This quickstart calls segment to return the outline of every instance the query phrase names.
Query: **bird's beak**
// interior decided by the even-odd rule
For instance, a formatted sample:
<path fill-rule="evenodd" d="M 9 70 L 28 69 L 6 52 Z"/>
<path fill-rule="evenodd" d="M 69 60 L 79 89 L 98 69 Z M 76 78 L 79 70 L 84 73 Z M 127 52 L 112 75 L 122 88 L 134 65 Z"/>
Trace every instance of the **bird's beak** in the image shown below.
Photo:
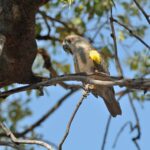
<path fill-rule="evenodd" d="M 65 51 L 66 52 L 72 54 L 71 48 L 70 47 L 67 41 L 64 40 L 62 44 L 63 48 Z"/>

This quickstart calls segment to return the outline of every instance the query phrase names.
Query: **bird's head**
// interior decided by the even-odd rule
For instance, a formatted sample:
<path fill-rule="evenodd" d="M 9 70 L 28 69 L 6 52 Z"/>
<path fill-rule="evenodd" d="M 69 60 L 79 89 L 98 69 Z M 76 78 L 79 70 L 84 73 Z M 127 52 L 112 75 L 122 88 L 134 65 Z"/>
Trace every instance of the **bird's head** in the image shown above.
<path fill-rule="evenodd" d="M 89 42 L 84 38 L 80 36 L 76 35 L 70 35 L 66 37 L 63 41 L 62 46 L 63 44 L 63 49 L 68 53 L 73 54 L 74 52 L 75 51 L 81 49 L 87 48 L 87 47 L 89 44 Z"/>

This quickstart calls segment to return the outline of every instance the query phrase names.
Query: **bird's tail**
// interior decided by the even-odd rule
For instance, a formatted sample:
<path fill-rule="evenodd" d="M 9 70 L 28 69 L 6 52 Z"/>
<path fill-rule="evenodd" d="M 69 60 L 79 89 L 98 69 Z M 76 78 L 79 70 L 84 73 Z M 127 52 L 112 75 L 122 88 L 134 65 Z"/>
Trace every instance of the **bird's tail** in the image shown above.
<path fill-rule="evenodd" d="M 99 96 L 102 97 L 106 105 L 108 110 L 113 117 L 116 117 L 117 115 L 121 115 L 122 113 L 120 106 L 115 97 L 115 93 L 113 87 L 106 87 L 100 86 L 96 86 L 95 91 L 94 89 L 92 93 L 97 97 Z"/>
<path fill-rule="evenodd" d="M 104 101 L 106 105 L 108 110 L 113 117 L 116 117 L 117 115 L 121 115 L 122 113 L 119 103 L 115 100 L 114 99 L 111 103 L 106 100 L 104 100 Z"/>

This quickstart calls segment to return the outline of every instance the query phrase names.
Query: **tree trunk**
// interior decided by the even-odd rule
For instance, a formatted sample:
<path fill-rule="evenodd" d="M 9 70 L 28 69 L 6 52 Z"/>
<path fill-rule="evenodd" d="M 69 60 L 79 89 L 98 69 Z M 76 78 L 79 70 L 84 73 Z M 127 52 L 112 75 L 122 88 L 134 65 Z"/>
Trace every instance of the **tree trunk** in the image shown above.
<path fill-rule="evenodd" d="M 37 11 L 39 6 L 43 3 L 47 2 L 48 1 L 32 0 L 0 0 L 0 86 L 9 85 L 7 84 L 16 83 L 22 83 L 24 84 L 33 83 L 38 81 L 42 78 L 39 78 L 33 75 L 31 68 L 37 53 L 37 47 L 35 39 L 35 15 Z"/>

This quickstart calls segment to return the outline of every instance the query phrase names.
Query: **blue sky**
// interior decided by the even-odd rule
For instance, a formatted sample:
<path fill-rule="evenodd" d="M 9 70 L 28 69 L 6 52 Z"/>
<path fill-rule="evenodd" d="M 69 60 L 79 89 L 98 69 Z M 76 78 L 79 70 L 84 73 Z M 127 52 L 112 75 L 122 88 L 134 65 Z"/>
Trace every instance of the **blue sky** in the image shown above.
<path fill-rule="evenodd" d="M 99 150 L 101 147 L 107 120 L 109 115 L 107 110 L 101 98 L 97 99 L 93 96 L 91 94 L 84 102 L 80 108 L 72 124 L 70 133 L 63 146 L 63 150 L 91 150 L 91 149 L 95 150 Z M 49 140 L 55 143 L 55 144 L 59 144 L 63 136 L 66 129 L 67 124 L 74 109 L 81 96 L 81 90 L 72 96 L 63 104 L 61 108 L 56 111 L 42 126 L 38 128 L 38 132 L 45 133 L 44 138 Z M 135 125 L 135 119 L 131 108 L 129 104 L 128 97 L 126 96 L 121 99 L 120 103 L 123 112 L 122 116 L 117 117 L 112 119 L 111 124 L 109 131 L 105 149 L 109 150 L 113 149 L 112 145 L 116 136 L 116 135 L 124 123 L 131 120 Z M 139 143 L 140 147 L 144 150 L 148 150 L 150 146 L 149 140 L 149 133 L 146 131 L 149 129 L 150 123 L 146 115 L 150 113 L 150 104 L 147 102 L 143 103 L 141 108 L 141 103 L 134 101 L 137 111 L 139 115 L 142 135 Z M 50 95 L 42 97 L 37 101 L 35 100 L 33 105 L 34 105 L 35 112 L 42 116 L 43 111 L 49 109 L 66 91 L 61 88 L 62 87 L 56 86 L 58 87 L 50 87 L 49 91 Z M 128 55 L 132 55 L 134 51 L 139 51 L 144 47 L 138 40 L 131 48 L 133 51 L 130 51 L 122 49 L 121 45 L 118 41 L 118 52 L 121 63 L 123 67 L 125 77 L 131 78 L 134 76 L 134 72 L 131 72 L 129 68 L 125 64 L 125 60 Z M 124 131 L 121 135 L 117 144 L 115 150 L 125 149 L 132 150 L 136 150 L 135 146 L 131 140 L 136 134 L 136 132 L 130 133 L 130 129 L 128 125 Z M 73 69 L 73 64 L 72 57 L 64 52 L 61 46 L 59 49 L 62 59 L 67 60 L 71 64 Z M 111 62 L 110 65 L 110 69 L 111 75 L 116 75 L 115 63 Z M 144 40 L 148 42 L 150 31 L 149 29 Z M 118 8 L 115 11 L 115 13 L 122 13 L 122 9 Z M 131 42 L 135 40 L 133 36 L 129 41 L 123 41 L 126 42 Z M 68 10 L 68 18 L 72 14 L 71 10 Z M 122 89 L 121 88 L 115 87 L 116 92 Z M 147 23 L 143 17 L 142 19 L 142 23 Z M 37 112 L 36 108 L 40 108 L 42 110 Z M 123 29 L 118 27 L 117 27 L 117 31 Z M 110 36 L 109 33 L 105 33 L 107 37 Z M 61 59 L 60 58 L 55 59 Z M 74 69 L 71 70 L 74 71 Z"/>

